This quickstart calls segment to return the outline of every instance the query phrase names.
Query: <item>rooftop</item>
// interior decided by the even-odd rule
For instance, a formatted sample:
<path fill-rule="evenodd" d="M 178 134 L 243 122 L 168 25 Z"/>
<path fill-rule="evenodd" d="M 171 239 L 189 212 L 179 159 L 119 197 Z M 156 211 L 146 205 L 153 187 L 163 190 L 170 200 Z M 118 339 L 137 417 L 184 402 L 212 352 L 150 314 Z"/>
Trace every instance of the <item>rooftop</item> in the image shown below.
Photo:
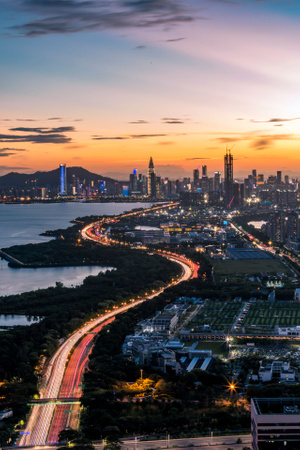
<path fill-rule="evenodd" d="M 252 403 L 255 409 L 256 415 L 263 415 L 274 414 L 278 415 L 283 414 L 285 415 L 290 414 L 300 414 L 300 398 L 256 398 L 252 399 Z"/>

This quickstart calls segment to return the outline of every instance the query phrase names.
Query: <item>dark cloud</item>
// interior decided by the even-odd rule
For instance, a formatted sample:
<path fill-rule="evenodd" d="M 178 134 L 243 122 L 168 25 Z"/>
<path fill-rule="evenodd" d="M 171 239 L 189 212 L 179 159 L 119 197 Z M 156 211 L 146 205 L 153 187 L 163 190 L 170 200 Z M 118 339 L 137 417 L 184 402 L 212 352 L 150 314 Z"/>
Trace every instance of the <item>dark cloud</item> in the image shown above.
<path fill-rule="evenodd" d="M 5 171 L 22 170 L 28 170 L 32 168 L 28 167 L 12 166 L 10 166 L 0 165 L 0 171 Z"/>
<path fill-rule="evenodd" d="M 169 136 L 166 134 L 140 134 L 136 135 L 118 136 L 109 137 L 99 136 L 95 136 L 94 135 L 93 140 L 119 140 L 138 139 L 142 139 L 156 137 L 160 137 Z"/>
<path fill-rule="evenodd" d="M 234 137 L 222 137 L 215 139 L 217 141 L 222 144 L 230 144 L 234 142 L 240 141 L 243 137 L 242 136 L 238 138 Z"/>
<path fill-rule="evenodd" d="M 64 143 L 63 144 L 67 143 L 71 141 L 71 138 L 64 136 L 66 135 L 60 134 L 50 134 L 24 135 L 20 135 L 0 134 L 0 142 L 22 142 L 41 143 L 43 144 L 47 143 L 60 144 Z"/>
<path fill-rule="evenodd" d="M 134 47 L 134 50 L 141 50 L 147 48 L 145 45 L 141 45 Z"/>
<path fill-rule="evenodd" d="M 49 121 L 62 120 L 64 120 L 60 117 L 52 117 L 48 118 Z"/>
<path fill-rule="evenodd" d="M 6 148 L 0 148 L 0 157 L 4 157 L 16 155 L 19 152 L 23 152 L 28 150 L 22 149 L 21 149 L 5 147 Z"/>
<path fill-rule="evenodd" d="M 11 151 L 18 152 L 22 152 L 27 151 L 26 149 L 14 148 L 6 147 L 4 148 L 0 148 L 0 152 Z"/>
<path fill-rule="evenodd" d="M 176 42 L 181 41 L 185 39 L 186 38 L 182 37 L 180 38 L 168 39 L 164 41 L 166 42 Z"/>
<path fill-rule="evenodd" d="M 28 122 L 36 122 L 37 120 L 38 119 L 27 118 L 23 119 L 19 118 L 15 119 L 18 121 L 22 121 L 23 123 L 23 121 Z"/>
<path fill-rule="evenodd" d="M 147 124 L 150 122 L 140 119 L 139 120 L 127 122 L 130 124 Z"/>
<path fill-rule="evenodd" d="M 266 120 L 258 121 L 260 120 L 251 119 L 250 122 L 255 123 L 274 123 L 287 122 L 291 121 L 300 120 L 300 117 L 295 117 L 297 118 L 273 118 Z"/>
<path fill-rule="evenodd" d="M 161 119 L 163 123 L 168 124 L 184 124 L 185 122 L 185 121 L 179 118 L 163 118 Z"/>
<path fill-rule="evenodd" d="M 100 31 L 106 29 L 114 29 L 138 27 L 170 26 L 195 20 L 196 14 L 185 4 L 179 0 L 113 0 L 107 1 L 87 0 L 16 0 L 13 7 L 18 11 L 35 14 L 33 15 L 38 18 L 10 28 L 11 32 L 15 34 L 27 37 L 36 37 L 49 34 L 62 34 L 92 31 Z"/>
<path fill-rule="evenodd" d="M 192 157 L 194 158 L 187 158 L 185 159 L 186 161 L 191 160 L 208 160 L 212 158 L 197 157 Z"/>
<path fill-rule="evenodd" d="M 267 149 L 273 146 L 273 140 L 269 139 L 260 139 L 251 143 L 251 146 L 254 150 L 259 151 Z"/>
<path fill-rule="evenodd" d="M 67 127 L 48 128 L 42 127 L 33 127 L 35 128 L 28 127 L 24 127 L 10 128 L 10 131 L 29 132 L 32 132 L 42 134 L 51 134 L 56 133 L 71 132 L 75 131 L 75 128 L 69 126 Z"/>

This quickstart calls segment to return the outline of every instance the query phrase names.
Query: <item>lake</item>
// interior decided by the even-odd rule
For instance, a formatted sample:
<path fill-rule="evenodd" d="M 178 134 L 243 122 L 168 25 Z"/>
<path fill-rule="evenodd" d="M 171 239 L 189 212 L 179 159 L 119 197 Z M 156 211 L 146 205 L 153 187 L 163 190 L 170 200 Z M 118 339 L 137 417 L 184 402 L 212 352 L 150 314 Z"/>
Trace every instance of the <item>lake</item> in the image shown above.
<path fill-rule="evenodd" d="M 90 203 L 76 202 L 72 203 L 30 204 L 0 204 L 0 248 L 5 248 L 16 245 L 49 241 L 48 237 L 38 235 L 47 230 L 52 230 L 60 228 L 66 228 L 72 225 L 70 221 L 78 217 L 93 215 L 115 215 L 134 208 L 149 207 L 149 203 Z M 15 269 L 8 266 L 7 261 L 0 261 L 0 296 L 20 293 L 41 288 L 46 288 L 50 286 L 55 286 L 55 282 L 61 282 L 66 286 L 75 286 L 81 284 L 84 279 L 90 275 L 96 275 L 101 271 L 105 271 L 108 269 L 95 266 L 64 267 L 29 269 Z"/>

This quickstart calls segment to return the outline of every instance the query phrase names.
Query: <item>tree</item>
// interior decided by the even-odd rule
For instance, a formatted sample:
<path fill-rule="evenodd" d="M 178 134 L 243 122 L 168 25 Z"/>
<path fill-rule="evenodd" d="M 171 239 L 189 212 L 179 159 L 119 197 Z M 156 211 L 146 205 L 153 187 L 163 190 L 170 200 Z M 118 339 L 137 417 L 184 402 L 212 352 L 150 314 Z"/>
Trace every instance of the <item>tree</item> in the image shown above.
<path fill-rule="evenodd" d="M 76 430 L 71 428 L 66 428 L 68 429 L 61 430 L 59 434 L 59 438 L 58 440 L 59 444 L 66 443 L 68 443 L 77 439 L 79 439 L 81 438 L 81 434 Z"/>

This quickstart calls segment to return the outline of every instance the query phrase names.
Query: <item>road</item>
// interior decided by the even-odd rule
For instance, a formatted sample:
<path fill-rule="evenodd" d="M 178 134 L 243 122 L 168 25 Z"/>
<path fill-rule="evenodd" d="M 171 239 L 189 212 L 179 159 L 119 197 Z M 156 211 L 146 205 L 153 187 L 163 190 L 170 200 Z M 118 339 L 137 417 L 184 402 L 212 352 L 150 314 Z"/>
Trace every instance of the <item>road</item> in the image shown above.
<path fill-rule="evenodd" d="M 236 450 L 241 450 L 245 447 L 251 448 L 251 435 L 214 436 L 213 432 L 209 432 L 209 436 L 197 438 L 170 439 L 170 437 L 166 434 L 166 439 L 151 441 L 141 441 L 138 439 L 123 439 L 121 446 L 122 450 L 148 450 L 159 449 L 163 450 L 169 448 L 188 449 L 186 448 L 205 449 L 211 448 L 215 450 L 226 450 L 230 447 Z M 97 442 L 93 443 L 97 450 L 103 450 L 104 444 Z M 53 446 L 42 446 L 42 450 L 53 450 L 58 447 Z M 241 443 L 237 444 L 237 439 L 241 439 Z M 8 448 L 4 450 L 10 450 Z"/>
<path fill-rule="evenodd" d="M 40 389 L 40 398 L 49 399 L 49 398 L 72 397 L 80 395 L 79 386 L 81 376 L 88 358 L 88 348 L 91 343 L 91 340 L 82 337 L 90 332 L 98 326 L 103 327 L 105 323 L 117 315 L 160 294 L 166 288 L 162 288 L 149 295 L 146 294 L 144 298 L 133 300 L 121 307 L 108 312 L 91 321 L 72 334 L 59 348 L 52 357 L 47 366 Z M 20 446 L 44 445 L 48 443 L 52 443 L 57 442 L 58 434 L 64 427 L 71 424 L 76 427 L 76 418 L 79 414 L 79 406 L 66 404 L 58 406 L 53 403 L 50 404 L 38 405 L 33 406 L 31 412 L 26 428 L 21 437 L 19 443 Z M 182 268 L 182 273 L 180 277 L 169 283 L 168 287 L 178 284 L 191 278 L 197 276 L 196 266 L 190 261 L 183 256 L 169 253 L 162 255 L 180 264 Z M 84 237 L 91 239 L 91 229 L 94 229 L 94 223 L 81 232 Z M 75 347 L 75 350 L 68 366 L 67 365 L 70 353 Z M 94 235 L 92 239 L 99 242 L 99 238 Z"/>

